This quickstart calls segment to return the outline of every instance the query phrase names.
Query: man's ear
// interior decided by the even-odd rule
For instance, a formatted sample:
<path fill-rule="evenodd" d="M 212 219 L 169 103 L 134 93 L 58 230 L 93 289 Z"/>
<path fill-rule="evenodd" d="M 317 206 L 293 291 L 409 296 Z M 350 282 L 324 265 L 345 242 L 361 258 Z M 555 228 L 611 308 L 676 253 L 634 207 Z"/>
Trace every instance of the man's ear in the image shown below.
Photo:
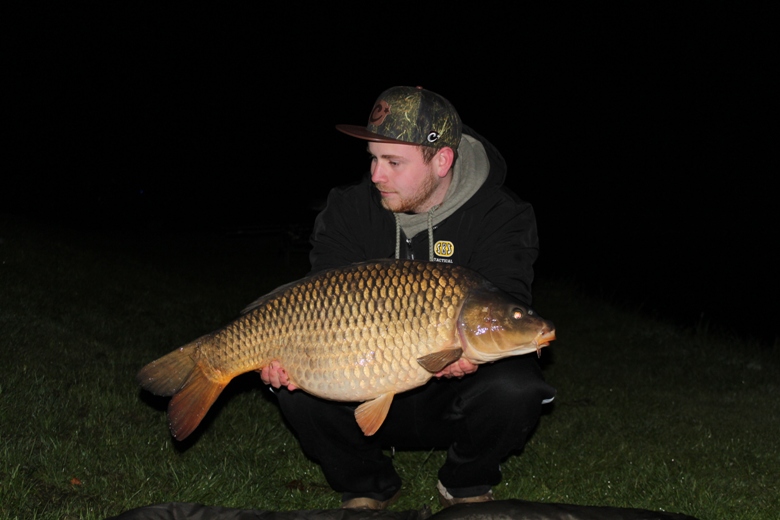
<path fill-rule="evenodd" d="M 455 154 L 451 147 L 443 147 L 436 155 L 434 158 L 437 168 L 436 174 L 440 177 L 444 177 L 450 170 L 454 162 Z"/>

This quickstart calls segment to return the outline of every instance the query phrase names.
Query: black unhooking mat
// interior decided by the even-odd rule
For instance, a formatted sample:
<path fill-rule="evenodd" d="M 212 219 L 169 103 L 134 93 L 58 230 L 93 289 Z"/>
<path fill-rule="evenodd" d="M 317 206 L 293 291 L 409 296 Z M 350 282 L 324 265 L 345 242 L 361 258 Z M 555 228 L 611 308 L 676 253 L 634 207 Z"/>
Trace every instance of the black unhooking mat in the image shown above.
<path fill-rule="evenodd" d="M 433 515 L 427 506 L 419 510 L 399 511 L 365 511 L 334 509 L 324 510 L 272 511 L 238 509 L 189 503 L 166 503 L 137 508 L 105 520 L 360 520 L 364 519 L 379 520 L 698 520 L 692 516 L 639 509 L 533 502 L 512 499 L 481 503 L 455 505 Z"/>

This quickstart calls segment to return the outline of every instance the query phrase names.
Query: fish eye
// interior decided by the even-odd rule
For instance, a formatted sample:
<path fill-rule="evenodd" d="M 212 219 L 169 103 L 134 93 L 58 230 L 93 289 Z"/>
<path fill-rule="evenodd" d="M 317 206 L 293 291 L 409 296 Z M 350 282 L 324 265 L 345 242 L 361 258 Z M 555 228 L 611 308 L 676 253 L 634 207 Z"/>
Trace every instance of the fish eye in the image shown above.
<path fill-rule="evenodd" d="M 516 308 L 515 308 L 512 313 L 513 319 L 517 320 L 523 318 L 523 313 L 522 309 Z"/>

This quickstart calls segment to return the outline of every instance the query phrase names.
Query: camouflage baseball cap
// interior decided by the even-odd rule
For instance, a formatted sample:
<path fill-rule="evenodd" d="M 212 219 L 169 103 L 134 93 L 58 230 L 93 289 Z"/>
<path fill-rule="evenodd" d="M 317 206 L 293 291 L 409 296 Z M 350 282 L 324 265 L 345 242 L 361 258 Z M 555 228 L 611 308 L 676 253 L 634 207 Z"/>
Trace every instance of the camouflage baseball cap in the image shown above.
<path fill-rule="evenodd" d="M 335 127 L 343 133 L 369 141 L 427 146 L 438 148 L 447 147 L 457 149 L 461 139 L 462 124 L 458 113 L 449 101 L 434 92 L 418 87 L 397 86 L 386 90 L 379 96 L 369 117 L 367 126 L 349 125 L 340 124 Z"/>

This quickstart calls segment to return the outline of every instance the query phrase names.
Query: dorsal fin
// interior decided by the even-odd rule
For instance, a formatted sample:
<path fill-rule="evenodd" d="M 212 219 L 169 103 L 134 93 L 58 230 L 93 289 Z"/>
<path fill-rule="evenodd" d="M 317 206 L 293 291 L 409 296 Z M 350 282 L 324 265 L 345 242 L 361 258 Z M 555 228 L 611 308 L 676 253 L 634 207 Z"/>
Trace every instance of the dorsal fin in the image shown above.
<path fill-rule="evenodd" d="M 355 409 L 355 416 L 356 420 L 361 429 L 366 436 L 371 436 L 377 431 L 384 421 L 387 415 L 395 393 L 386 393 L 372 400 L 364 402 Z"/>
<path fill-rule="evenodd" d="M 449 349 L 426 355 L 417 359 L 418 363 L 425 369 L 430 372 L 435 374 L 451 363 L 461 358 L 463 352 L 461 348 L 454 349 Z"/>

